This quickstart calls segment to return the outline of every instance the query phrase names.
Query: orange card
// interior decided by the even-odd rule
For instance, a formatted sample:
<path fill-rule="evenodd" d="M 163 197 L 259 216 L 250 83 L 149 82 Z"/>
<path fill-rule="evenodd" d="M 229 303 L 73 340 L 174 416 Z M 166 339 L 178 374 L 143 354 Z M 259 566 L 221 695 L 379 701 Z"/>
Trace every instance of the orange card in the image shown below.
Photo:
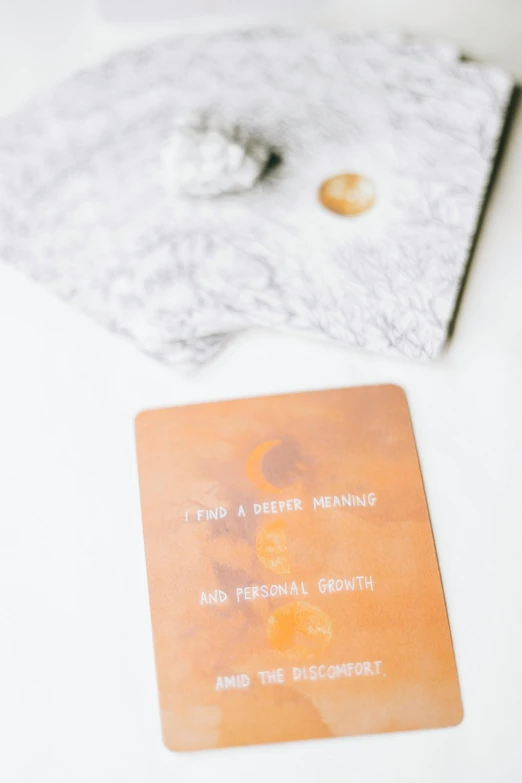
<path fill-rule="evenodd" d="M 228 401 L 144 412 L 137 417 L 136 428 L 143 521 L 151 610 L 164 740 L 169 749 L 181 751 L 237 745 L 449 726 L 461 722 L 462 708 L 456 666 L 424 490 L 406 398 L 400 387 L 387 385 Z"/>

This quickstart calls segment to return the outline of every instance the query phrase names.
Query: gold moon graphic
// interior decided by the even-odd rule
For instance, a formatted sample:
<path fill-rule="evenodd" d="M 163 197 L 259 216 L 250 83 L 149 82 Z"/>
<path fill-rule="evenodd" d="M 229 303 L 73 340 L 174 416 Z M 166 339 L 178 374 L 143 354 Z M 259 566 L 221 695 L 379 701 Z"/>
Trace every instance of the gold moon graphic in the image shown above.
<path fill-rule="evenodd" d="M 337 214 L 345 216 L 353 216 L 363 213 L 372 207 L 375 202 L 375 187 L 371 180 L 361 175 L 353 173 L 343 173 L 327 179 L 321 186 L 319 192 L 319 201 L 329 210 Z"/>
<path fill-rule="evenodd" d="M 331 617 L 319 607 L 306 602 L 296 601 L 282 606 L 273 612 L 268 621 L 268 635 L 271 646 L 293 660 L 301 660 L 310 658 L 326 649 L 330 642 L 333 634 Z"/>
<path fill-rule="evenodd" d="M 257 558 L 265 567 L 274 572 L 280 574 L 289 574 L 291 571 L 286 539 L 286 534 L 283 520 L 277 519 L 267 523 L 258 531 L 255 549 Z"/>
<path fill-rule="evenodd" d="M 255 487 L 262 491 L 271 494 L 280 493 L 283 491 L 269 482 L 264 475 L 262 468 L 262 463 L 265 456 L 272 448 L 281 444 L 280 440 L 264 441 L 257 445 L 248 456 L 246 462 L 246 474 Z"/>

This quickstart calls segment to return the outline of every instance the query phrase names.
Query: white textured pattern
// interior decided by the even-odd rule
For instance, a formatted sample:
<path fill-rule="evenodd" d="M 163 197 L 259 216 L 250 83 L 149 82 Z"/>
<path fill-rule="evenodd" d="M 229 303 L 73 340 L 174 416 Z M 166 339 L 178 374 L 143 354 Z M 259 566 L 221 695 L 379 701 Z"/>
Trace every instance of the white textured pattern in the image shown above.
<path fill-rule="evenodd" d="M 98 68 L 78 74 L 0 124 L 0 255 L 116 332 L 128 335 L 144 350 L 165 361 L 198 363 L 211 357 L 229 333 L 253 325 L 301 329 L 369 349 L 421 358 L 435 357 L 445 341 L 476 227 L 512 88 L 510 77 L 497 69 L 457 61 L 452 47 L 425 44 L 400 36 L 263 30 L 170 40 L 115 57 Z M 234 123 L 278 153 L 280 160 L 251 191 L 208 200 L 174 197 L 165 183 L 163 153 L 180 118 L 200 111 L 220 118 L 225 125 Z M 316 195 L 323 180 L 344 171 L 364 174 L 375 183 L 376 206 L 356 218 L 342 218 L 323 209 Z"/>

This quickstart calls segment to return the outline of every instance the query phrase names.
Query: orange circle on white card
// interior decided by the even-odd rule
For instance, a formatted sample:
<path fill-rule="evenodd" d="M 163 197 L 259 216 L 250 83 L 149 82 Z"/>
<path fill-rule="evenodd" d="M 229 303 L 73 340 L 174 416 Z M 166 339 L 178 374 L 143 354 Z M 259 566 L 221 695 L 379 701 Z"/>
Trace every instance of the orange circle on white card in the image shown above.
<path fill-rule="evenodd" d="M 268 635 L 271 646 L 291 659 L 296 660 L 308 659 L 325 650 L 331 640 L 333 632 L 331 619 L 327 613 L 319 607 L 306 602 L 296 601 L 284 605 L 273 612 L 268 621 Z"/>
<path fill-rule="evenodd" d="M 368 178 L 362 175 L 354 173 L 343 173 L 334 176 L 324 181 L 319 190 L 319 200 L 327 209 L 337 214 L 345 216 L 355 216 L 367 211 L 374 205 L 376 196 L 374 183 Z"/>
<path fill-rule="evenodd" d="M 255 551 L 258 559 L 265 567 L 274 572 L 280 574 L 289 574 L 291 571 L 288 553 L 284 522 L 280 518 L 267 523 L 261 527 L 257 534 Z"/>

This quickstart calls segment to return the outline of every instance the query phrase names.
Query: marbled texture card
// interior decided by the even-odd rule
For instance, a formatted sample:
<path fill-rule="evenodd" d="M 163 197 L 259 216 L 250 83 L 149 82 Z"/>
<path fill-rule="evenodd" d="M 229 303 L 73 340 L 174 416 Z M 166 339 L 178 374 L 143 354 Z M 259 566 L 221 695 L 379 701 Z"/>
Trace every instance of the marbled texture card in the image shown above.
<path fill-rule="evenodd" d="M 388 33 L 305 31 L 280 28 L 237 31 L 159 41 L 139 50 L 121 53 L 97 67 L 77 74 L 0 123 L 0 257 L 111 330 L 130 339 L 142 350 L 165 362 L 198 365 L 208 360 L 232 334 L 250 327 L 290 330 L 376 352 L 432 360 L 442 351 L 453 319 L 510 100 L 512 79 L 498 68 L 460 61 L 454 45 Z M 249 190 L 197 198 L 171 188 L 182 167 L 167 163 L 179 128 L 194 122 L 232 128 L 271 151 L 272 163 Z M 226 165 L 216 152 L 211 165 Z"/>
<path fill-rule="evenodd" d="M 463 718 L 456 666 L 438 565 L 407 401 L 397 386 L 374 386 L 230 401 L 143 412 L 137 418 L 136 431 L 146 559 L 164 741 L 169 749 L 183 751 L 272 742 L 452 726 Z"/>

